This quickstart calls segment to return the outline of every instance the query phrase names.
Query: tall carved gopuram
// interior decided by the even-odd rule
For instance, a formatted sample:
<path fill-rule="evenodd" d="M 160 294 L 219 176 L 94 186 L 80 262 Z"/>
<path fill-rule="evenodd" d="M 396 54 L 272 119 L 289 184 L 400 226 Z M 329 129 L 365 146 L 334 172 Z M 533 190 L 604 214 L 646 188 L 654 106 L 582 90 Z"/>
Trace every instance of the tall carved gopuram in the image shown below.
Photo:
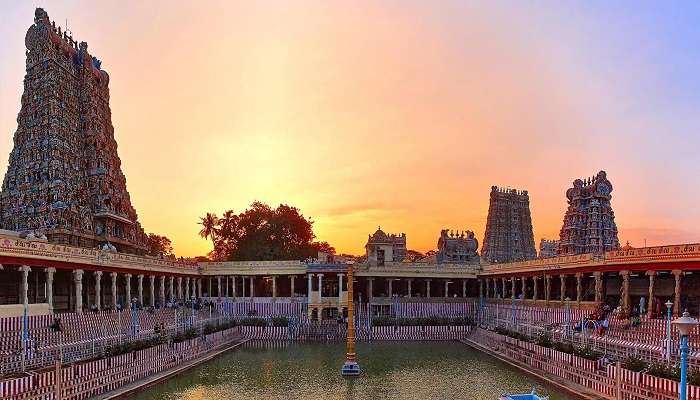
<path fill-rule="evenodd" d="M 573 183 L 573 187 L 567 190 L 566 195 L 569 205 L 564 217 L 563 224 L 560 233 L 560 243 L 557 251 L 559 255 L 569 255 L 587 253 L 598 253 L 619 248 L 618 234 L 611 205 L 611 194 L 613 187 L 606 175 L 606 171 L 601 171 L 595 176 L 584 180 L 576 179 Z"/>
<path fill-rule="evenodd" d="M 487 221 L 481 256 L 488 262 L 497 263 L 517 261 L 533 259 L 537 256 L 535 248 L 528 193 L 524 190 L 509 189 L 492 186 Z"/>
<path fill-rule="evenodd" d="M 146 237 L 131 202 L 117 149 L 109 104 L 109 76 L 101 67 L 101 62 L 89 53 L 87 42 L 78 43 L 49 20 L 48 14 L 39 7 L 35 12 L 34 24 L 26 32 L 26 73 L 20 111 L 17 118 L 18 127 L 14 135 L 14 145 L 0 195 L 0 224 L 2 228 L 40 237 L 45 235 L 50 242 L 88 247 L 103 246 L 123 252 L 141 254 L 145 252 Z"/>

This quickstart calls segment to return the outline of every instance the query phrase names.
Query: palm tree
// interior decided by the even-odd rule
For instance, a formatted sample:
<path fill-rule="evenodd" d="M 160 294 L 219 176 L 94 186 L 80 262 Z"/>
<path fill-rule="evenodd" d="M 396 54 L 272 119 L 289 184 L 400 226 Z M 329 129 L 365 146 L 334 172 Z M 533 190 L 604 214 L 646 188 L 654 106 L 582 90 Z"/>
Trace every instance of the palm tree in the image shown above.
<path fill-rule="evenodd" d="M 203 226 L 199 233 L 201 237 L 206 239 L 211 238 L 215 247 L 215 239 L 217 228 L 219 224 L 219 220 L 215 213 L 207 213 L 205 217 L 200 217 L 200 224 Z"/>

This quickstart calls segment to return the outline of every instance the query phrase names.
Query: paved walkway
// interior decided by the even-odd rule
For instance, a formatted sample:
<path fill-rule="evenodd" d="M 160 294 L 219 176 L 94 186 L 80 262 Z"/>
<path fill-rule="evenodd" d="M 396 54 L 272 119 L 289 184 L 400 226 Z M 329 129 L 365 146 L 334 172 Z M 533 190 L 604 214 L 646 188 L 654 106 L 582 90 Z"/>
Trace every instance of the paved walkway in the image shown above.
<path fill-rule="evenodd" d="M 473 348 L 488 354 L 499 360 L 516 368 L 540 381 L 557 388 L 562 391 L 578 399 L 585 400 L 609 400 L 610 398 L 592 390 L 572 382 L 565 381 L 560 377 L 555 376 L 539 370 L 535 370 L 530 366 L 505 356 L 481 344 L 470 339 L 459 339 L 460 342 Z"/>
<path fill-rule="evenodd" d="M 133 393 L 144 390 L 160 382 L 168 379 L 178 374 L 186 371 L 198 365 L 213 359 L 224 353 L 239 347 L 252 339 L 242 339 L 220 345 L 194 360 L 191 360 L 174 368 L 152 375 L 147 378 L 131 383 L 113 391 L 96 396 L 92 399 L 99 400 L 105 400 L 118 399 Z"/>

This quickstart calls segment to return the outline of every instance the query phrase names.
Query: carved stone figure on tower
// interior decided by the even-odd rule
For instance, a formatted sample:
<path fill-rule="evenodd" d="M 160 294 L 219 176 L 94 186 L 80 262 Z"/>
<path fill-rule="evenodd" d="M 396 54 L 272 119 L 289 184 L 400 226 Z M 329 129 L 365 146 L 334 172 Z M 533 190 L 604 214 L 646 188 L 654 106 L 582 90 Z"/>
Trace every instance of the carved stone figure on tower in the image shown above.
<path fill-rule="evenodd" d="M 141 254 L 145 252 L 146 237 L 130 199 L 117 150 L 109 103 L 109 75 L 101 67 L 101 62 L 90 54 L 86 42 L 78 43 L 51 23 L 46 12 L 39 7 L 35 12 L 34 24 L 29 28 L 25 36 L 26 54 L 26 72 L 17 129 L 14 135 L 14 145 L 0 195 L 0 227 L 25 233 L 36 232 L 47 237 L 50 242 L 91 247 L 111 243 L 118 251 Z"/>
<path fill-rule="evenodd" d="M 568 189 L 566 195 L 569 205 L 564 217 L 563 223 L 560 233 L 560 239 L 557 251 L 558 255 L 569 255 L 587 253 L 598 253 L 619 248 L 618 234 L 610 201 L 613 188 L 604 171 L 600 171 L 596 176 L 584 180 L 576 179 L 573 183 L 573 187 Z"/>

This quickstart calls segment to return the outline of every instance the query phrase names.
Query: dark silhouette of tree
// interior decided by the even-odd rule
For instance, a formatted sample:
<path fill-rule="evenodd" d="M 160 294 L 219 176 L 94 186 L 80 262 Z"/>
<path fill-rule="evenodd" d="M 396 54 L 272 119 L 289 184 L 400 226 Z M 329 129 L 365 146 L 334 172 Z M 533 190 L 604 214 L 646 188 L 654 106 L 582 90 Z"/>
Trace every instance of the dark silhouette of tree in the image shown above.
<path fill-rule="evenodd" d="M 219 220 L 215 213 L 206 213 L 205 217 L 201 217 L 199 224 L 203 226 L 199 233 L 200 236 L 205 239 L 211 238 L 212 242 L 215 243 L 215 239 L 217 227 L 219 224 Z"/>
<path fill-rule="evenodd" d="M 147 240 L 148 251 L 148 255 L 159 257 L 159 256 L 168 257 L 174 257 L 173 249 L 171 240 L 165 236 L 161 236 L 153 233 L 149 233 Z"/>
<path fill-rule="evenodd" d="M 422 253 L 418 251 L 409 249 L 406 253 L 406 260 L 412 262 L 414 262 L 426 256 Z"/>
<path fill-rule="evenodd" d="M 335 254 L 336 252 L 335 248 L 325 241 L 321 241 L 323 242 L 316 242 L 312 243 L 312 247 L 313 247 L 316 253 L 321 252 L 323 252 L 329 254 Z"/>
<path fill-rule="evenodd" d="M 304 217 L 297 208 L 282 204 L 273 209 L 269 205 L 256 201 L 244 212 L 237 214 L 230 210 L 225 212 L 220 219 L 216 218 L 216 224 L 210 225 L 212 218 L 215 214 L 208 213 L 205 217 L 201 218 L 203 227 L 201 237 L 213 237 L 214 248 L 209 256 L 215 260 L 247 261 L 254 260 L 301 260 L 311 257 L 317 257 L 319 250 L 335 253 L 335 249 L 326 242 L 314 242 L 315 236 L 312 229 L 313 221 Z M 212 228 L 205 231 L 208 226 Z"/>

